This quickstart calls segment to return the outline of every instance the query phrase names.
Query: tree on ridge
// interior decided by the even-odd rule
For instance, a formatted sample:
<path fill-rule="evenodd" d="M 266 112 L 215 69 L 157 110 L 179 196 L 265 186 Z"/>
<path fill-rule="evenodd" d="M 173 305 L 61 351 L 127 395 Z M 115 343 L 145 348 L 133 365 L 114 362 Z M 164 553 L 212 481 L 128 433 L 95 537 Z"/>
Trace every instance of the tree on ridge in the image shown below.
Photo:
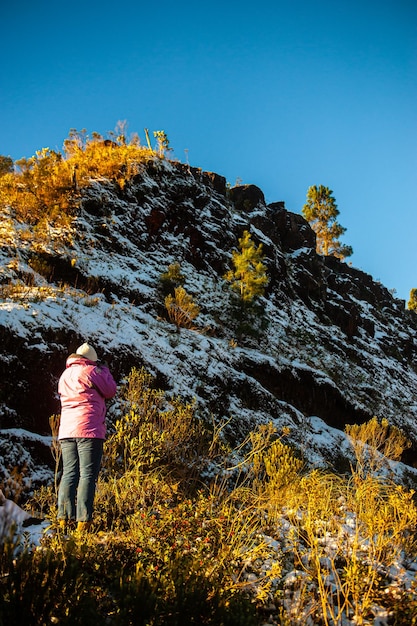
<path fill-rule="evenodd" d="M 417 312 L 417 288 L 412 288 L 410 291 L 409 300 L 407 306 L 408 309 Z"/>
<path fill-rule="evenodd" d="M 339 212 L 332 190 L 322 185 L 319 186 L 310 186 L 307 192 L 307 200 L 302 209 L 302 213 L 316 234 L 317 238 L 317 244 L 316 249 L 318 254 L 334 256 L 343 260 L 347 257 L 353 254 L 352 246 L 344 245 L 338 239 L 346 232 L 346 228 L 342 227 L 337 220 Z"/>

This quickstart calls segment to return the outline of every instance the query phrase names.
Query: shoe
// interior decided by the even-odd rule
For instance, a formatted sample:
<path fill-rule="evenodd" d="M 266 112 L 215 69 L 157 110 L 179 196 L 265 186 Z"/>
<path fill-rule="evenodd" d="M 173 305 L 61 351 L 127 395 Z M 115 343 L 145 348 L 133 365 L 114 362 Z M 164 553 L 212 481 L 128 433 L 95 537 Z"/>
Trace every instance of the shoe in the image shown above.
<path fill-rule="evenodd" d="M 60 531 L 65 535 L 70 534 L 68 533 L 74 532 L 76 523 L 75 520 L 71 519 L 66 519 L 60 518 L 62 519 L 58 519 L 58 523 L 59 531 Z"/>
<path fill-rule="evenodd" d="M 88 532 L 90 532 L 89 531 L 91 527 L 91 521 L 79 521 L 77 524 L 77 532 L 78 534 L 82 534 Z"/>

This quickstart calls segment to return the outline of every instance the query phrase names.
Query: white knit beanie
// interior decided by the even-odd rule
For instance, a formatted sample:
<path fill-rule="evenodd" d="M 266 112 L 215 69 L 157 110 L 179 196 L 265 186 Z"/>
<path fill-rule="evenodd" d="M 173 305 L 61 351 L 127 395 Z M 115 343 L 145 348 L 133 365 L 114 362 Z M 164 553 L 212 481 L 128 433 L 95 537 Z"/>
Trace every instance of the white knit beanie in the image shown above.
<path fill-rule="evenodd" d="M 76 354 L 83 356 L 92 361 L 97 361 L 98 357 L 96 352 L 94 348 L 87 343 L 83 343 L 76 351 Z"/>

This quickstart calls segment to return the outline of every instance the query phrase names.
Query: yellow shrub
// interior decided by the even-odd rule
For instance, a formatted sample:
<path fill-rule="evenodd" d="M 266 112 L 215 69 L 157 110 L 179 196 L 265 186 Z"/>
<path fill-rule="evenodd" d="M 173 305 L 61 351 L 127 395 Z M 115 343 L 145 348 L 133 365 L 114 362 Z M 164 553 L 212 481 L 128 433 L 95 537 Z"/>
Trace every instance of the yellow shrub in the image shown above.
<path fill-rule="evenodd" d="M 257 477 L 255 480 L 255 485 L 260 497 L 266 501 L 271 513 L 274 508 L 279 514 L 283 505 L 288 503 L 289 492 L 296 491 L 296 486 L 300 480 L 300 474 L 304 463 L 299 459 L 295 457 L 294 452 L 291 448 L 278 439 L 273 442 L 265 451 L 261 451 L 254 456 L 254 466 Z"/>
<path fill-rule="evenodd" d="M 18 172 L 8 174 L 0 178 L 0 202 L 2 207 L 8 207 L 12 209 L 15 218 L 19 221 L 34 224 L 44 217 L 48 217 L 52 221 L 58 221 L 71 211 L 71 198 L 70 194 L 71 186 L 70 169 L 67 162 L 62 159 L 62 155 L 47 148 L 36 152 L 34 156 L 28 159 L 24 158 L 16 162 Z"/>
<path fill-rule="evenodd" d="M 122 418 L 116 421 L 114 433 L 105 442 L 104 471 L 108 476 L 119 477 L 129 471 L 146 472 L 167 470 L 179 479 L 186 479 L 190 484 L 196 479 L 210 449 L 211 437 L 202 423 L 194 415 L 195 407 L 193 402 L 185 403 L 179 398 L 167 398 L 163 391 L 151 387 L 152 378 L 143 368 L 139 370 L 134 368 L 130 375 L 124 391 L 126 410 Z"/>
<path fill-rule="evenodd" d="M 170 294 L 165 298 L 165 304 L 170 321 L 174 323 L 179 327 L 189 328 L 193 328 L 193 322 L 200 312 L 200 308 L 195 304 L 191 295 L 189 295 L 183 287 L 176 287 L 174 296 Z"/>
<path fill-rule="evenodd" d="M 78 206 L 80 191 L 91 183 L 91 179 L 106 178 L 115 181 L 121 188 L 140 171 L 146 161 L 156 157 L 152 150 L 140 146 L 138 138 L 134 136 L 129 143 L 122 134 L 111 140 L 104 140 L 100 134 L 93 133 L 91 139 L 83 132 L 72 130 L 68 138 L 64 143 L 65 158 L 61 153 L 45 148 L 36 152 L 34 156 L 16 161 L 16 171 L 6 173 L 0 177 L 0 207 L 12 209 L 13 215 L 18 221 L 36 224 L 41 220 L 60 226 L 68 226 Z"/>
<path fill-rule="evenodd" d="M 390 459 L 396 461 L 400 459 L 403 451 L 411 445 L 407 438 L 401 430 L 395 426 L 389 424 L 388 420 L 382 419 L 380 423 L 376 417 L 363 424 L 357 425 L 346 425 L 345 430 L 355 454 L 357 463 L 356 467 L 356 471 L 359 475 L 363 476 L 369 473 L 375 473 L 380 471 L 383 467 L 387 465 L 386 459 Z"/>

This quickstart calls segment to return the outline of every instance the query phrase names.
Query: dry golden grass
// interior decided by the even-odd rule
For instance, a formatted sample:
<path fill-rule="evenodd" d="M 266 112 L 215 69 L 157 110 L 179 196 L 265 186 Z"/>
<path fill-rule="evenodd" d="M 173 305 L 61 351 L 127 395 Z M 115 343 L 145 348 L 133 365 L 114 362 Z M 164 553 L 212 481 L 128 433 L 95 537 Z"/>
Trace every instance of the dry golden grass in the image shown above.
<path fill-rule="evenodd" d="M 389 477 L 357 471 L 346 477 L 305 467 L 271 424 L 258 427 L 232 452 L 222 442 L 222 427 L 204 428 L 195 417 L 195 405 L 173 400 L 154 386 L 152 378 L 145 370 L 133 369 L 122 392 L 123 413 L 106 443 L 104 466 L 98 483 L 93 531 L 90 535 L 65 538 L 59 532 L 45 541 L 45 549 L 51 569 L 42 575 L 51 592 L 48 597 L 59 597 L 61 604 L 37 607 L 47 621 L 64 610 L 73 617 L 71 607 L 82 599 L 76 588 L 94 589 L 95 604 L 89 608 L 109 624 L 119 624 L 116 615 L 136 615 L 136 623 L 153 625 L 170 623 L 167 612 L 181 616 L 185 606 L 204 624 L 264 624 L 267 614 L 274 622 L 293 626 L 308 623 L 341 626 L 348 623 L 371 624 L 376 606 L 390 612 L 394 624 L 405 626 L 416 623 L 417 607 L 415 588 L 389 578 L 391 568 L 416 556 L 417 510 L 413 492 L 393 483 Z M 12 567 L 9 557 L 0 551 L 0 584 L 9 612 L 26 603 L 32 611 L 37 604 L 25 572 L 37 580 L 46 562 L 26 555 Z M 48 509 L 52 520 L 56 511 L 54 490 L 40 490 L 31 504 Z M 140 622 L 135 611 L 138 605 L 145 606 L 150 602 L 148 621 Z M 292 584 L 286 587 L 285 576 L 291 572 Z M 56 432 L 56 417 L 51 423 Z M 63 575 L 52 574 L 59 568 Z"/>
<path fill-rule="evenodd" d="M 37 151 L 34 156 L 16 161 L 14 171 L 4 173 L 0 178 L 0 209 L 9 211 L 17 221 L 37 226 L 40 235 L 46 236 L 50 225 L 69 228 L 77 211 L 82 190 L 89 185 L 93 179 L 109 179 L 123 189 L 127 181 L 140 172 L 146 162 L 156 157 L 155 151 L 142 147 L 136 135 L 128 142 L 123 134 L 115 135 L 111 141 L 94 132 L 89 138 L 85 131 L 72 130 L 64 143 L 64 154 L 47 148 Z"/>

